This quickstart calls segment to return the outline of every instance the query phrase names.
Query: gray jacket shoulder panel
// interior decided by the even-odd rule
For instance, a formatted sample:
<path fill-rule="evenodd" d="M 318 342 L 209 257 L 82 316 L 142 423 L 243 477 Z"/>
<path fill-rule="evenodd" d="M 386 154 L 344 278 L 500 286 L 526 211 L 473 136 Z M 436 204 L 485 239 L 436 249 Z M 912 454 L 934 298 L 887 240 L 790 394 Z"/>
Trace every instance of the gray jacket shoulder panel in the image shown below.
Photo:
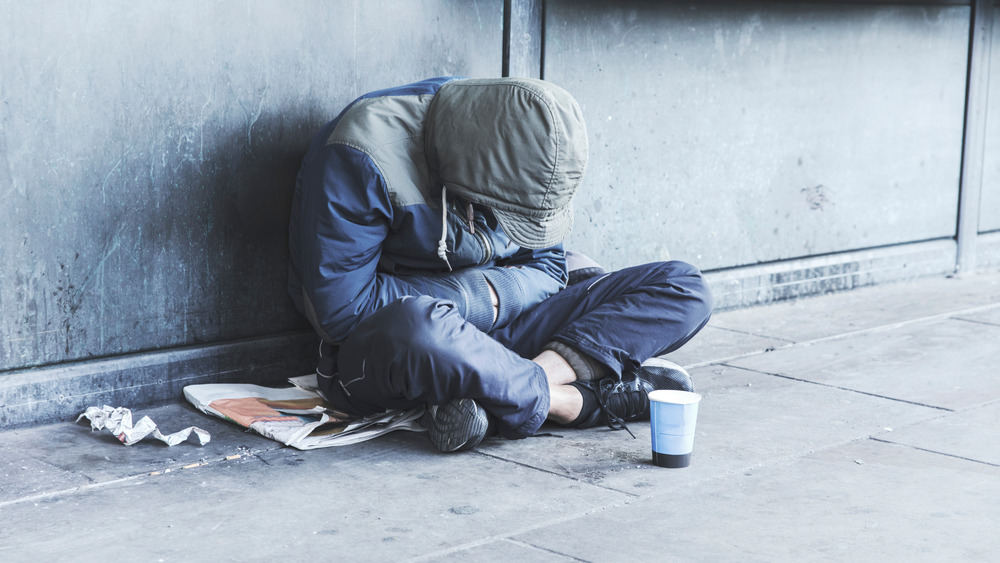
<path fill-rule="evenodd" d="M 340 144 L 353 148 L 367 155 L 382 174 L 390 198 L 394 206 L 406 206 L 418 204 L 431 204 L 430 190 L 432 182 L 424 151 L 423 129 L 428 107 L 434 94 L 387 96 L 358 100 L 342 118 L 327 140 L 327 145 Z"/>

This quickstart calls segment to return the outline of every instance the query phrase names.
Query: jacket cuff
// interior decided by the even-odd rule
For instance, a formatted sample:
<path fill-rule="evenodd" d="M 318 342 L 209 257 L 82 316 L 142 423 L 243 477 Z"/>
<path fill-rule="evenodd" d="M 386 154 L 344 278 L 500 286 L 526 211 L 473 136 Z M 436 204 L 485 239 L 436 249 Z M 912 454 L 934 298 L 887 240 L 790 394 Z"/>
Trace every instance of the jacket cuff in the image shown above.
<path fill-rule="evenodd" d="M 524 292 L 515 274 L 511 269 L 502 267 L 492 267 L 481 271 L 495 290 L 499 299 L 499 309 L 496 321 L 493 325 L 493 330 L 504 327 L 521 314 L 523 308 Z M 487 300 L 491 308 L 492 304 Z M 492 309 L 490 314 L 492 320 Z"/>
<path fill-rule="evenodd" d="M 461 273 L 454 278 L 461 286 L 465 295 L 465 320 L 473 325 L 481 331 L 488 332 L 494 324 L 492 303 L 486 279 L 479 270 L 470 269 Z"/>

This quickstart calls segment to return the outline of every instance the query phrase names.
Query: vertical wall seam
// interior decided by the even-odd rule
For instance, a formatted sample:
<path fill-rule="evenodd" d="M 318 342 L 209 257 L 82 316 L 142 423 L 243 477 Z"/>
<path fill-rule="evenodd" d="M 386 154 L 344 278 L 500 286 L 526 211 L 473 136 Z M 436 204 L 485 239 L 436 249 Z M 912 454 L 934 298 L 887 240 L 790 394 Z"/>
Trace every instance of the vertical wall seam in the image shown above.
<path fill-rule="evenodd" d="M 547 13 L 547 8 L 548 0 L 539 0 L 541 4 L 541 10 L 539 32 L 540 41 L 538 67 L 538 75 L 540 79 L 545 80 L 545 65 L 546 43 Z"/>
<path fill-rule="evenodd" d="M 541 58 L 542 16 L 543 4 L 541 0 L 504 0 L 504 50 L 503 57 L 504 61 L 503 76 L 541 78 Z"/>
<path fill-rule="evenodd" d="M 502 62 L 501 77 L 510 77 L 511 37 L 512 4 L 512 0 L 504 0 L 503 6 L 502 35 Z"/>
<path fill-rule="evenodd" d="M 959 183 L 959 201 L 956 234 L 957 246 L 955 272 L 973 272 L 976 266 L 976 240 L 978 236 L 983 174 L 985 155 L 986 125 L 993 21 L 994 17 L 993 0 L 975 0 L 971 14 L 965 114 Z"/>

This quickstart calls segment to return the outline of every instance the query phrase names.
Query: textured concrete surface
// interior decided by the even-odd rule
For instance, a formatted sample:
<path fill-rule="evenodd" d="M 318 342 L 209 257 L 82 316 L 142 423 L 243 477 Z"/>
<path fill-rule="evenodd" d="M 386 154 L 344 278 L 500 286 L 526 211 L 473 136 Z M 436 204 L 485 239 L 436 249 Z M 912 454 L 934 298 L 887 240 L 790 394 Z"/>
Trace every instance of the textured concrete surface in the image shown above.
<path fill-rule="evenodd" d="M 673 256 L 711 269 L 953 236 L 955 225 L 964 113 L 970 7 L 919 2 L 596 2 L 551 1 L 546 4 L 545 77 L 576 93 L 588 120 L 592 156 L 585 187 L 577 198 L 579 228 L 574 232 L 571 244 L 615 267 Z"/>
<path fill-rule="evenodd" d="M 598 533 L 580 533 L 580 522 L 568 522 L 513 536 L 513 540 L 585 561 L 924 561 L 995 561 L 998 539 L 990 531 L 1000 514 L 1000 508 L 993 500 L 1000 491 L 1000 468 L 870 440 L 861 440 L 808 453 L 790 463 L 764 467 L 681 490 L 664 498 L 642 498 L 631 504 L 602 511 L 586 523 L 592 530 L 616 529 L 615 542 Z"/>
<path fill-rule="evenodd" d="M 618 561 L 819 560 L 992 561 L 1000 548 L 994 525 L 1000 518 L 1000 444 L 995 426 L 1000 415 L 1000 388 L 995 383 L 1000 357 L 1000 272 L 973 276 L 898 284 L 716 315 L 705 332 L 674 357 L 689 366 L 703 398 L 691 467 L 665 470 L 650 463 L 648 423 L 631 424 L 638 439 L 605 429 L 573 431 L 547 426 L 539 437 L 519 441 L 488 439 L 472 453 L 438 455 L 421 434 L 401 432 L 353 446 L 305 452 L 288 449 L 175 402 L 144 410 L 168 432 L 195 423 L 214 434 L 206 447 L 143 442 L 130 448 L 72 421 L 0 432 L 0 561 L 115 559 L 154 561 L 212 561 L 325 558 L 361 561 Z"/>

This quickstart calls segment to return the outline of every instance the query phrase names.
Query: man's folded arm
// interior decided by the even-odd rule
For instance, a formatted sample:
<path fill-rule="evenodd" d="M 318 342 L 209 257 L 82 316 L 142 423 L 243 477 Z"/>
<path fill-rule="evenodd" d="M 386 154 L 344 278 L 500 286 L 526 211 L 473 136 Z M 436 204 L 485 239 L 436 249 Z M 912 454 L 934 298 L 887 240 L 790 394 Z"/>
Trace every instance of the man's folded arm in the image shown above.
<path fill-rule="evenodd" d="M 406 295 L 426 295 L 454 301 L 462 316 L 482 330 L 488 330 L 493 324 L 493 313 L 486 279 L 478 269 L 414 276 L 396 276 L 377 271 L 379 260 L 392 218 L 392 206 L 378 170 L 368 159 L 349 148 L 329 147 L 326 158 L 315 160 L 301 171 L 301 183 L 314 189 L 300 191 L 299 220 L 314 227 L 315 232 L 300 233 L 298 263 L 304 313 L 324 338 L 333 343 L 344 341 L 359 322 L 380 308 Z"/>

